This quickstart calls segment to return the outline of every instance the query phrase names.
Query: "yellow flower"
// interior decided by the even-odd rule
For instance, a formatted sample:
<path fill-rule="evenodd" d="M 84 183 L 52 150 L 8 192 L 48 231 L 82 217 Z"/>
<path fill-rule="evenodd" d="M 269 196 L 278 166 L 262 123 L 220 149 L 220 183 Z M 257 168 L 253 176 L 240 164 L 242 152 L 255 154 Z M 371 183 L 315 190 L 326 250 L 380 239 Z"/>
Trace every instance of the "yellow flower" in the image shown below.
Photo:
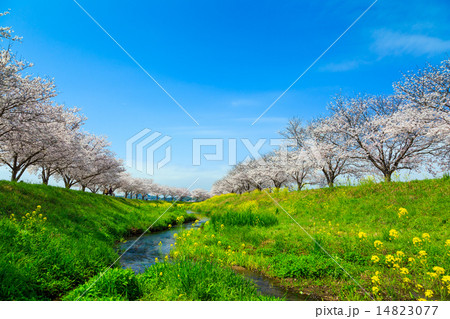
<path fill-rule="evenodd" d="M 170 225 L 169 223 L 168 228 L 171 229 L 172 227 L 171 223 Z"/>
<path fill-rule="evenodd" d="M 380 281 L 378 276 L 376 275 L 372 277 L 371 276 L 371 280 L 373 284 L 380 284 Z"/>
<path fill-rule="evenodd" d="M 244 243 L 241 245 L 243 249 L 244 247 L 245 249 L 245 244 Z"/>
<path fill-rule="evenodd" d="M 39 204 L 37 207 L 37 210 L 41 209 L 41 206 Z"/>
<path fill-rule="evenodd" d="M 399 264 L 395 263 L 394 265 L 393 263 L 393 268 L 400 268 Z"/>
<path fill-rule="evenodd" d="M 427 300 L 423 298 L 419 298 L 419 299 L 416 300 L 418 301 L 427 301 Z"/>
<path fill-rule="evenodd" d="M 428 256 L 427 255 L 426 251 L 422 250 L 420 252 L 419 250 L 418 256 L 419 254 L 419 258 L 424 257 Z"/>
<path fill-rule="evenodd" d="M 158 258 L 155 258 L 155 262 L 157 263 L 158 262 Z"/>
<path fill-rule="evenodd" d="M 401 251 L 397 251 L 396 254 L 399 258 L 400 256 L 400 260 L 402 256 L 403 257 L 406 255 Z"/>
<path fill-rule="evenodd" d="M 399 236 L 398 232 L 394 229 L 391 229 L 389 232 L 390 239 L 397 239 Z"/>
<path fill-rule="evenodd" d="M 427 233 L 423 233 L 422 236 L 423 240 L 426 241 L 430 241 L 430 235 Z"/>
<path fill-rule="evenodd" d="M 441 267 L 436 266 L 432 268 L 434 269 L 433 270 L 439 275 L 441 275 L 445 273 L 445 269 Z"/>
<path fill-rule="evenodd" d="M 414 245 L 421 245 L 422 241 L 420 238 L 416 237 L 414 237 L 413 240 L 412 239 Z"/>
<path fill-rule="evenodd" d="M 403 278 L 403 282 L 408 283 L 412 282 L 411 281 L 409 278 L 405 277 Z"/>
<path fill-rule="evenodd" d="M 373 288 L 372 286 L 372 291 L 375 295 L 376 294 L 379 292 L 379 288 L 375 286 Z"/>
<path fill-rule="evenodd" d="M 222 244 L 221 243 L 221 241 L 218 241 L 218 245 Z"/>
<path fill-rule="evenodd" d="M 425 291 L 425 295 L 428 299 L 429 298 L 433 297 L 433 291 L 428 289 L 428 290 Z"/>
<path fill-rule="evenodd" d="M 437 278 L 438 276 L 436 273 L 432 272 L 427 272 L 427 276 L 428 275 L 432 278 Z"/>
<path fill-rule="evenodd" d="M 164 261 L 168 261 L 169 258 L 168 255 L 165 255 L 164 259 L 166 260 Z"/>
<path fill-rule="evenodd" d="M 359 232 L 358 235 L 359 238 L 362 239 L 367 238 L 367 234 L 364 232 Z"/>
<path fill-rule="evenodd" d="M 401 218 L 403 216 L 408 214 L 408 212 L 405 208 L 401 207 L 400 206 L 398 213 L 398 217 Z"/>
<path fill-rule="evenodd" d="M 213 234 L 212 233 L 211 238 L 215 238 L 215 235 Z"/>
<path fill-rule="evenodd" d="M 225 226 L 222 224 L 221 225 L 221 229 L 224 229 Z"/>
<path fill-rule="evenodd" d="M 386 255 L 385 259 L 385 263 L 390 263 L 395 261 L 395 260 L 394 256 L 393 256 L 389 254 L 390 255 Z"/>
<path fill-rule="evenodd" d="M 411 257 L 409 257 L 408 260 L 410 263 L 414 263 L 415 261 L 415 259 Z"/>
<path fill-rule="evenodd" d="M 450 246 L 450 239 L 447 239 L 445 243 L 445 246 Z"/>
<path fill-rule="evenodd" d="M 415 286 L 419 289 L 422 289 L 424 287 L 422 285 L 418 284 Z"/>
<path fill-rule="evenodd" d="M 161 272 L 158 274 L 161 276 L 164 274 Z"/>
<path fill-rule="evenodd" d="M 371 257 L 371 259 L 374 263 L 378 263 L 380 259 L 379 258 L 378 256 L 374 255 Z"/>
<path fill-rule="evenodd" d="M 374 247 L 377 248 L 377 249 L 382 247 L 383 245 L 383 244 L 380 240 L 376 240 L 375 242 L 374 240 Z"/>
<path fill-rule="evenodd" d="M 409 270 L 407 268 L 403 267 L 404 268 L 400 268 L 400 273 L 403 274 L 409 274 Z"/>
<path fill-rule="evenodd" d="M 442 282 L 445 283 L 450 282 L 450 276 L 448 275 L 442 277 Z"/>
<path fill-rule="evenodd" d="M 44 222 L 46 219 L 47 221 L 47 217 L 43 217 Z"/>

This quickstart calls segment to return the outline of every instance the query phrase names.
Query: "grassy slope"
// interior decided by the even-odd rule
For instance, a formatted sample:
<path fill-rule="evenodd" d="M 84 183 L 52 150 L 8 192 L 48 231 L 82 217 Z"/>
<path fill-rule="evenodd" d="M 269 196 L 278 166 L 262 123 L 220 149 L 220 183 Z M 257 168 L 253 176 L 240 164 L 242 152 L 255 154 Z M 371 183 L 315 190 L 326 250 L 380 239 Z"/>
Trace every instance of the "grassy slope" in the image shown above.
<path fill-rule="evenodd" d="M 241 195 L 223 195 L 195 205 L 192 210 L 212 214 L 211 224 L 197 235 L 179 238 L 177 255 L 206 260 L 213 260 L 225 266 L 238 265 L 259 270 L 280 279 L 287 285 L 331 299 L 358 300 L 371 298 L 389 300 L 414 300 L 419 298 L 448 300 L 450 295 L 450 277 L 443 277 L 450 274 L 450 229 L 448 224 L 450 216 L 450 181 L 446 179 L 395 183 L 367 184 L 355 187 L 340 187 L 333 189 L 322 189 L 288 193 L 284 191 L 269 194 L 300 224 L 298 226 L 264 191 Z M 365 290 L 367 294 L 322 250 L 321 245 L 336 261 L 346 269 Z M 407 214 L 399 217 L 400 208 L 406 208 Z M 373 243 L 378 239 L 383 245 L 376 248 Z M 416 236 L 421 242 L 412 243 Z M 315 238 L 316 244 L 305 232 Z"/>
<path fill-rule="evenodd" d="M 47 186 L 21 183 L 0 182 L 0 300 L 36 299 L 41 300 L 56 299 L 84 282 L 110 265 L 117 257 L 113 244 L 133 232 L 139 232 L 150 226 L 170 205 L 166 203 L 157 204 L 141 201 L 116 198 Z M 186 219 L 194 218 L 175 208 L 173 208 L 152 226 L 152 231 L 163 229 L 170 223 L 175 224 L 177 216 L 184 215 Z M 41 209 L 35 209 L 39 204 Z"/>

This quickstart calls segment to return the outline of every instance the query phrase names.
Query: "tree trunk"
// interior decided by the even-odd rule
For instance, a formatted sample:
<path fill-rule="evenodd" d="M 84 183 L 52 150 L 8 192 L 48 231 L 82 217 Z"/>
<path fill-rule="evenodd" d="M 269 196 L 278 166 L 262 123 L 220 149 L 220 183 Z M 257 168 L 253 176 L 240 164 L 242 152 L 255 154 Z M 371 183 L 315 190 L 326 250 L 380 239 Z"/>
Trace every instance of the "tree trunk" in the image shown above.
<path fill-rule="evenodd" d="M 384 181 L 387 182 L 391 182 L 391 176 L 393 172 L 385 172 L 384 175 Z"/>

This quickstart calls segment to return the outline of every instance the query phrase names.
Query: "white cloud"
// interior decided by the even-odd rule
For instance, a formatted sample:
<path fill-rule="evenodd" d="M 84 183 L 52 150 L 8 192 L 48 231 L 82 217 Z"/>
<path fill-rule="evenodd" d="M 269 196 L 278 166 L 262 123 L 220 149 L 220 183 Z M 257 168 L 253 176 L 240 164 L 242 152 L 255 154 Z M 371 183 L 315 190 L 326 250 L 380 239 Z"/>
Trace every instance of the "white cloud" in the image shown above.
<path fill-rule="evenodd" d="M 392 55 L 398 56 L 408 54 L 418 56 L 425 55 L 430 56 L 447 52 L 450 52 L 450 40 L 445 40 L 435 37 L 418 34 L 411 34 L 396 32 L 389 30 L 376 30 L 373 35 L 375 40 L 371 49 L 381 57 Z"/>
<path fill-rule="evenodd" d="M 334 63 L 330 63 L 320 68 L 321 71 L 338 72 L 340 72 L 352 70 L 358 68 L 361 64 L 365 64 L 365 62 L 357 60 L 353 60 L 349 61 L 345 61 Z"/>

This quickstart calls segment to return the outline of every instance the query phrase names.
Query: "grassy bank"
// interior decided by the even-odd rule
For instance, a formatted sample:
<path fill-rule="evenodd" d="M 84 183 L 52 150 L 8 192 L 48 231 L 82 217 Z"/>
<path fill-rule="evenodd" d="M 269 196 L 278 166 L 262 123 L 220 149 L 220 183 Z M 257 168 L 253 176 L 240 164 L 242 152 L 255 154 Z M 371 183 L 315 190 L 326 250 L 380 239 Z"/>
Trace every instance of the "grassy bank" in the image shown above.
<path fill-rule="evenodd" d="M 260 300 L 277 300 L 277 298 L 261 296 L 252 283 L 242 277 L 235 274 L 232 270 L 223 268 L 214 263 L 200 261 L 195 262 L 179 259 L 175 262 L 162 262 L 149 267 L 145 273 L 136 275 L 129 269 L 116 269 L 108 271 L 104 276 L 95 278 L 68 294 L 63 300 L 107 300 L 126 301 L 141 300 L 190 301 L 194 300 L 211 301 L 225 300 L 229 301 Z"/>
<path fill-rule="evenodd" d="M 326 299 L 341 300 L 450 300 L 450 229 L 448 224 L 450 216 L 450 183 L 448 179 L 389 183 L 368 183 L 354 187 L 342 187 L 295 192 L 279 191 L 268 194 L 257 191 L 241 195 L 230 194 L 219 196 L 195 205 L 189 209 L 211 215 L 211 221 L 200 231 L 185 232 L 177 239 L 177 249 L 171 253 L 173 258 L 190 258 L 206 262 L 214 262 L 227 268 L 236 265 L 259 270 L 302 292 L 316 294 Z"/>
<path fill-rule="evenodd" d="M 151 225 L 171 204 L 163 202 L 158 203 L 109 197 L 43 185 L 33 185 L 21 183 L 0 182 L 0 300 L 48 300 L 59 299 L 67 293 L 99 273 L 116 260 L 118 256 L 114 249 L 114 244 L 131 234 L 138 234 Z M 186 221 L 196 218 L 173 206 L 169 211 L 154 224 L 150 231 L 164 230 L 170 224 L 175 224 L 177 217 L 183 216 Z"/>

